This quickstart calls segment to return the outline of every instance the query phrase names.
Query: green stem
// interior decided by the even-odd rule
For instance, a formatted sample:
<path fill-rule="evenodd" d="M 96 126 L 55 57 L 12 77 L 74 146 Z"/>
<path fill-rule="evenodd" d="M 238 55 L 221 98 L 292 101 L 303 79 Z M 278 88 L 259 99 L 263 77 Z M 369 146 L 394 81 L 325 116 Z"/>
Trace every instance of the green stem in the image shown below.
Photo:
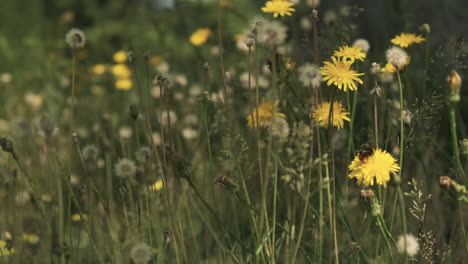
<path fill-rule="evenodd" d="M 450 128 L 451 130 L 452 144 L 454 157 L 458 171 L 466 185 L 466 181 L 465 174 L 463 167 L 461 163 L 460 154 L 458 144 L 457 130 L 456 121 L 455 107 L 456 105 L 452 103 L 449 103 Z"/>

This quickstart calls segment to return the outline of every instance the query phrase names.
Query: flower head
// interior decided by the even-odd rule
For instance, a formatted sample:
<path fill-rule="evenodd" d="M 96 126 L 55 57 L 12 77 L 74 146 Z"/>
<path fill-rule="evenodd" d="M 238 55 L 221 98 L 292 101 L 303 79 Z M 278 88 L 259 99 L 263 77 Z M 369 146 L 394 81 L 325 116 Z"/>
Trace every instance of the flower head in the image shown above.
<path fill-rule="evenodd" d="M 320 73 L 324 76 L 322 80 L 327 82 L 328 87 L 332 84 L 345 91 L 349 90 L 357 90 L 357 86 L 355 82 L 362 84 L 364 83 L 358 76 L 364 75 L 362 73 L 358 73 L 350 69 L 352 63 L 348 61 L 344 61 L 334 56 L 332 58 L 332 62 L 326 61 L 324 63 L 325 65 L 320 68 Z"/>
<path fill-rule="evenodd" d="M 364 156 L 360 153 L 357 155 L 348 167 L 351 172 L 348 177 L 357 179 L 359 185 L 367 186 L 372 185 L 376 183 L 385 187 L 387 183 L 390 179 L 390 173 L 394 173 L 399 172 L 400 168 L 396 162 L 396 160 L 392 155 L 385 151 L 380 149 L 374 149 L 371 155 L 363 157 Z"/>
<path fill-rule="evenodd" d="M 405 235 L 401 235 L 398 237 L 397 246 L 399 252 L 402 253 L 406 252 L 407 255 L 411 257 L 416 255 L 418 251 L 419 247 L 419 244 L 416 237 L 415 237 L 411 234 L 407 234 Z"/>
<path fill-rule="evenodd" d="M 133 263 L 138 264 L 146 264 L 151 260 L 152 254 L 152 249 L 145 243 L 141 243 L 137 244 L 131 249 L 130 254 L 131 259 Z"/>
<path fill-rule="evenodd" d="M 134 162 L 133 161 L 129 159 L 124 158 L 120 160 L 115 164 L 115 172 L 117 176 L 118 177 L 123 179 L 127 178 L 131 178 L 134 177 L 137 171 L 137 169 Z"/>
<path fill-rule="evenodd" d="M 97 75 L 103 75 L 105 73 L 106 69 L 106 67 L 102 64 L 98 64 L 94 65 L 91 69 L 92 72 Z"/>
<path fill-rule="evenodd" d="M 149 186 L 149 190 L 154 191 L 158 191 L 162 189 L 164 185 L 163 186 L 163 181 L 160 179 L 159 179 L 153 183 L 153 184 Z"/>
<path fill-rule="evenodd" d="M 271 121 L 270 126 L 271 134 L 282 142 L 286 141 L 289 135 L 290 131 L 289 125 L 288 124 L 285 118 L 281 117 L 274 117 Z"/>
<path fill-rule="evenodd" d="M 408 54 L 402 49 L 396 46 L 392 47 L 386 51 L 386 57 L 387 61 L 391 63 L 394 66 L 399 69 L 401 69 L 408 64 Z"/>
<path fill-rule="evenodd" d="M 340 57 L 343 58 L 343 61 L 348 61 L 353 62 L 356 60 L 364 61 L 365 56 L 366 58 L 366 53 L 363 52 L 361 48 L 357 47 L 350 47 L 346 45 L 341 47 L 338 50 L 334 52 L 334 56 Z"/>
<path fill-rule="evenodd" d="M 310 116 L 322 127 L 328 127 L 330 118 L 330 106 L 331 108 L 330 102 L 324 102 L 319 104 Z M 348 116 L 349 114 L 340 102 L 336 101 L 333 103 L 332 116 L 331 121 L 333 126 L 337 127 L 339 129 L 343 128 L 344 124 L 344 121 L 350 121 Z"/>
<path fill-rule="evenodd" d="M 79 29 L 73 28 L 66 33 L 65 39 L 67 44 L 73 49 L 82 48 L 84 47 L 86 42 L 86 38 L 83 32 Z"/>
<path fill-rule="evenodd" d="M 117 52 L 113 54 L 113 59 L 115 63 L 125 63 L 127 60 L 127 56 L 126 52 L 121 50 L 122 51 L 117 51 Z"/>
<path fill-rule="evenodd" d="M 385 66 L 386 67 L 381 68 L 381 72 L 388 73 L 393 73 L 397 71 L 397 70 L 393 64 L 392 64 L 388 62 L 387 62 Z"/>
<path fill-rule="evenodd" d="M 198 29 L 192 34 L 190 38 L 190 42 L 195 46 L 200 46 L 206 42 L 210 36 L 212 32 L 211 31 L 209 28 L 202 28 Z"/>
<path fill-rule="evenodd" d="M 356 39 L 353 43 L 353 47 L 360 48 L 361 48 L 362 52 L 367 53 L 369 51 L 370 47 L 370 46 L 369 42 L 365 39 Z"/>
<path fill-rule="evenodd" d="M 286 0 L 273 0 L 266 2 L 264 7 L 261 8 L 262 12 L 267 13 L 273 13 L 273 14 L 275 18 L 279 16 L 284 16 L 286 15 L 291 16 L 295 9 L 291 7 L 294 5 L 294 4 Z"/>
<path fill-rule="evenodd" d="M 258 42 L 269 46 L 277 46 L 283 44 L 283 43 L 286 39 L 287 35 L 287 27 L 282 24 L 282 23 L 275 21 L 264 21 L 264 23 L 261 31 L 259 32 L 258 37 Z"/>
<path fill-rule="evenodd" d="M 391 43 L 395 44 L 405 48 L 410 46 L 413 44 L 417 44 L 422 42 L 426 40 L 420 35 L 416 35 L 412 33 L 401 33 L 400 35 L 394 36 L 396 37 L 391 40 Z"/>
<path fill-rule="evenodd" d="M 132 87 L 132 83 L 131 79 L 125 78 L 124 79 L 120 79 L 116 80 L 115 85 L 116 89 L 121 90 L 128 90 Z"/>
<path fill-rule="evenodd" d="M 299 79 L 303 84 L 305 86 L 310 86 L 315 89 L 319 87 L 322 79 L 322 75 L 321 75 L 319 67 L 313 64 L 307 63 L 302 66 L 298 68 L 299 75 Z"/>
<path fill-rule="evenodd" d="M 264 128 L 268 126 L 269 126 L 271 119 L 275 117 L 284 117 L 286 116 L 282 113 L 276 112 L 276 106 L 278 103 L 278 101 L 271 102 L 264 99 L 263 99 L 262 103 L 250 113 L 248 117 L 247 116 L 248 126 L 251 128 L 255 128 L 257 123 L 257 114 L 258 116 L 259 126 Z"/>

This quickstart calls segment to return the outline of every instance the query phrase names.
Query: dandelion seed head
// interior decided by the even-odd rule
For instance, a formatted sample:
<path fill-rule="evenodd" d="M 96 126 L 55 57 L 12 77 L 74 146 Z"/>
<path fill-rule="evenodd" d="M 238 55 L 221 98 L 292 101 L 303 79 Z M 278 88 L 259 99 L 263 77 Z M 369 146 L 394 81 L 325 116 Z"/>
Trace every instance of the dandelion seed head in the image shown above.
<path fill-rule="evenodd" d="M 80 29 L 72 28 L 66 33 L 65 38 L 67 44 L 73 49 L 83 48 L 85 46 L 86 42 L 86 38 L 84 33 Z"/>
<path fill-rule="evenodd" d="M 117 176 L 118 177 L 124 179 L 132 178 L 136 175 L 137 169 L 135 165 L 134 161 L 131 160 L 126 158 L 123 158 L 118 161 L 115 165 L 115 172 Z"/>
<path fill-rule="evenodd" d="M 152 254 L 152 249 L 145 243 L 140 243 L 138 244 L 137 244 L 131 249 L 130 254 L 131 259 L 134 264 L 146 264 L 151 260 Z"/>
<path fill-rule="evenodd" d="M 281 117 L 275 117 L 271 120 L 270 124 L 270 128 L 272 136 L 278 138 L 281 142 L 285 142 L 288 138 L 290 131 L 290 130 L 289 126 L 285 118 Z"/>
<path fill-rule="evenodd" d="M 365 39 L 356 39 L 353 43 L 353 47 L 360 48 L 364 53 L 368 53 L 370 46 L 369 42 Z"/>
<path fill-rule="evenodd" d="M 397 68 L 399 69 L 404 67 L 407 63 L 408 59 L 408 54 L 402 49 L 398 47 L 394 46 L 393 46 L 386 51 L 386 57 L 387 61 Z"/>
<path fill-rule="evenodd" d="M 416 237 L 411 234 L 407 234 L 405 235 L 401 235 L 398 237 L 397 246 L 398 250 L 401 254 L 406 252 L 407 255 L 411 257 L 415 256 L 418 252 L 419 248 L 419 243 Z"/>
<path fill-rule="evenodd" d="M 307 87 L 311 87 L 315 89 L 319 88 L 322 80 L 322 75 L 321 75 L 319 67 L 313 64 L 307 63 L 298 68 L 299 75 L 299 79 L 302 83 L 303 85 Z"/>
<path fill-rule="evenodd" d="M 97 161 L 99 154 L 99 149 L 94 145 L 87 145 L 83 147 L 82 151 L 83 159 L 86 161 Z"/>

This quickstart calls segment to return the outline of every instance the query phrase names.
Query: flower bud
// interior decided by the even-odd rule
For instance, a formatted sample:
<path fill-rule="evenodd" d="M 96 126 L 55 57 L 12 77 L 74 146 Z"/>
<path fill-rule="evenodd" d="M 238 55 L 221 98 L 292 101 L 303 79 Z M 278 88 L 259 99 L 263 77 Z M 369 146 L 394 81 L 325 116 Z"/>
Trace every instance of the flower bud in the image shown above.
<path fill-rule="evenodd" d="M 439 185 L 443 188 L 449 189 L 452 184 L 452 181 L 450 177 L 446 176 L 440 176 L 439 181 Z"/>
<path fill-rule="evenodd" d="M 453 69 L 451 73 L 447 78 L 446 82 L 449 90 L 449 102 L 452 103 L 456 103 L 460 101 L 460 88 L 462 84 L 462 80 L 459 74 L 454 70 Z"/>
<path fill-rule="evenodd" d="M 429 24 L 426 23 L 420 26 L 420 31 L 427 35 L 431 33 L 431 28 Z"/>
<path fill-rule="evenodd" d="M 133 104 L 129 106 L 129 111 L 128 113 L 131 118 L 135 120 L 137 120 L 139 116 L 139 110 L 137 106 L 138 105 Z"/>

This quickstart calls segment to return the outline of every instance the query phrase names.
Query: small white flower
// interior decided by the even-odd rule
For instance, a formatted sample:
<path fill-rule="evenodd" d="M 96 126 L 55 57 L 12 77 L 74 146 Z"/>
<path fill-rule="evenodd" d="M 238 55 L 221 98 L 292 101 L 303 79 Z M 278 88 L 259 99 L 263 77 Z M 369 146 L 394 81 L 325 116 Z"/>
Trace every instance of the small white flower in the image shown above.
<path fill-rule="evenodd" d="M 70 30 L 69 30 L 66 35 L 65 38 L 67 44 L 73 49 L 82 48 L 84 47 L 86 42 L 86 38 L 83 32 L 79 29 L 74 28 Z"/>
<path fill-rule="evenodd" d="M 411 257 L 416 255 L 418 252 L 419 248 L 419 244 L 416 238 L 412 234 L 408 234 L 406 235 L 400 235 L 397 242 L 397 247 L 399 252 L 402 253 L 406 252 L 407 255 Z M 406 244 L 405 242 L 406 239 Z"/>
<path fill-rule="evenodd" d="M 408 58 L 408 56 L 406 52 L 402 49 L 394 46 L 392 47 L 386 51 L 386 57 L 387 61 L 394 65 L 395 67 L 400 68 L 401 68 L 406 65 Z"/>

